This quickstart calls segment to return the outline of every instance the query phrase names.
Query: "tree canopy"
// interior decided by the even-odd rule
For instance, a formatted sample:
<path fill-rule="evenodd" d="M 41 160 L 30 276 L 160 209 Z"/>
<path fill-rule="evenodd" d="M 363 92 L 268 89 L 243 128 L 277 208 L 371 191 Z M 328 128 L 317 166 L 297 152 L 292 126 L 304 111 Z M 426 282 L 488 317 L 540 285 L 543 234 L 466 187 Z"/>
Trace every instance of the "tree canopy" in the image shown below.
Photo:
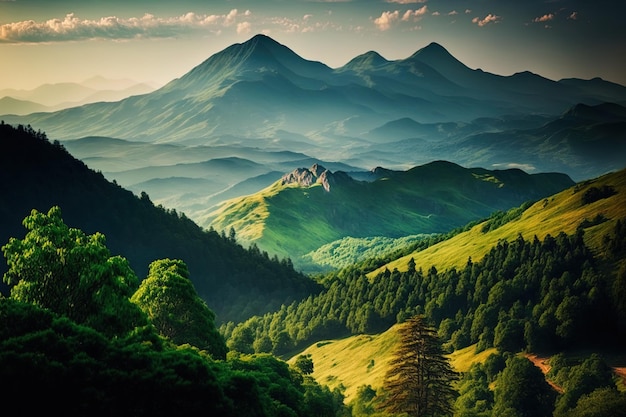
<path fill-rule="evenodd" d="M 160 334 L 178 345 L 189 344 L 208 351 L 217 359 L 226 359 L 227 348 L 223 338 L 215 326 L 215 314 L 198 295 L 192 283 L 189 279 L 189 273 L 186 264 L 180 260 L 163 259 L 152 262 L 149 268 L 149 273 L 131 299 L 144 312 Z"/>
<path fill-rule="evenodd" d="M 105 334 L 112 335 L 123 334 L 146 322 L 145 317 L 136 305 L 132 304 L 129 299 L 138 286 L 138 279 L 126 260 L 119 256 L 111 256 L 105 244 L 105 236 L 100 233 L 87 235 L 78 229 L 68 227 L 63 221 L 60 207 L 54 206 L 46 214 L 33 210 L 23 223 L 28 231 L 24 239 L 11 238 L 7 244 L 2 247 L 9 269 L 4 275 L 4 282 L 11 286 L 11 297 L 17 300 L 34 304 L 70 318 L 77 323 L 87 325 Z"/>
<path fill-rule="evenodd" d="M 410 318 L 400 326 L 398 332 L 400 336 L 399 345 L 390 363 L 390 367 L 386 375 L 383 387 L 386 397 L 381 404 L 381 408 L 391 413 L 405 413 L 409 416 L 420 417 L 434 417 L 453 416 L 453 403 L 457 395 L 452 383 L 458 379 L 458 375 L 452 368 L 448 360 L 444 355 L 443 350 L 435 329 L 427 324 L 423 316 L 419 315 Z"/>

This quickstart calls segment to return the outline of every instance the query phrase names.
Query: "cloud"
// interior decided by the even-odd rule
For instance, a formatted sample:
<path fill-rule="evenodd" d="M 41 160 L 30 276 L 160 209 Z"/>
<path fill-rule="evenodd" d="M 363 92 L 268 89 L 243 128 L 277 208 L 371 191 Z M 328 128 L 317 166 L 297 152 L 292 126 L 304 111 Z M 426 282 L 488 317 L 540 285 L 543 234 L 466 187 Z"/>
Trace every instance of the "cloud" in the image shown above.
<path fill-rule="evenodd" d="M 387 3 L 407 4 L 423 3 L 425 3 L 429 0 L 386 0 Z"/>
<path fill-rule="evenodd" d="M 458 15 L 458 12 L 455 10 L 453 10 L 449 12 L 448 15 L 452 16 L 454 15 Z"/>
<path fill-rule="evenodd" d="M 57 42 L 96 39 L 115 39 L 120 40 L 138 38 L 162 38 L 173 37 L 199 30 L 216 29 L 235 24 L 239 17 L 247 17 L 251 15 L 249 9 L 242 13 L 233 8 L 229 13 L 222 15 L 214 15 L 198 14 L 191 12 L 175 17 L 157 17 L 151 14 L 146 14 L 141 17 L 121 18 L 114 16 L 103 17 L 98 19 L 82 19 L 72 13 L 68 14 L 62 19 L 57 18 L 41 22 L 30 20 L 0 25 L 0 43 L 30 43 Z"/>
<path fill-rule="evenodd" d="M 537 23 L 538 22 L 545 22 L 553 20 L 555 16 L 553 13 L 549 13 L 542 16 L 533 19 L 533 22 Z"/>
<path fill-rule="evenodd" d="M 525 163 L 507 162 L 505 163 L 496 163 L 491 165 L 496 169 L 513 169 L 515 168 L 520 169 L 527 172 L 531 172 L 536 170 L 536 167 L 534 165 Z"/>
<path fill-rule="evenodd" d="M 578 18 L 578 12 L 575 11 L 571 13 L 568 17 L 568 19 L 573 20 L 577 20 Z"/>
<path fill-rule="evenodd" d="M 424 6 L 420 8 L 415 10 L 407 10 L 404 14 L 402 18 L 403 21 L 408 21 L 412 20 L 415 21 L 421 19 L 428 11 L 428 10 L 427 6 Z"/>
<path fill-rule="evenodd" d="M 238 34 L 249 34 L 251 31 L 251 23 L 246 21 L 247 22 L 242 22 L 237 24 L 237 28 L 236 30 Z"/>
<path fill-rule="evenodd" d="M 428 7 L 425 5 L 420 8 L 413 10 L 408 10 L 401 15 L 399 10 L 391 11 L 386 11 L 381 14 L 378 18 L 374 19 L 374 23 L 379 30 L 384 31 L 389 30 L 393 24 L 399 21 L 407 22 L 412 21 L 419 21 L 428 11 Z"/>
<path fill-rule="evenodd" d="M 496 15 L 490 14 L 489 14 L 483 18 L 476 17 L 472 19 L 472 23 L 474 23 L 481 27 L 482 27 L 490 23 L 498 23 L 501 19 L 501 17 Z"/>
<path fill-rule="evenodd" d="M 375 25 L 377 26 L 379 30 L 384 31 L 388 30 L 394 22 L 398 20 L 400 16 L 400 12 L 397 10 L 392 12 L 388 11 L 383 12 L 379 17 L 374 20 Z"/>

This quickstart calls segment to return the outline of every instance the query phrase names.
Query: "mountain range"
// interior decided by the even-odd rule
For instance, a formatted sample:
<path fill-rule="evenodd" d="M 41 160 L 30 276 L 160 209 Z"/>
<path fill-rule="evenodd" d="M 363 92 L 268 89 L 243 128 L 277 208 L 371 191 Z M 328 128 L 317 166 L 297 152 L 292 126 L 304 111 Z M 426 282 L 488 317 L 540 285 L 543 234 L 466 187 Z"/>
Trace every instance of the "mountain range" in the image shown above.
<path fill-rule="evenodd" d="M 479 167 L 493 171 L 519 168 L 530 174 L 562 172 L 576 182 L 624 168 L 626 156 L 626 87 L 596 78 L 552 80 L 524 71 L 506 77 L 467 67 L 440 45 L 432 42 L 405 59 L 389 60 L 372 50 L 356 57 L 340 68 L 331 68 L 320 62 L 306 60 L 287 47 L 264 35 L 257 35 L 242 43 L 233 45 L 213 55 L 181 77 L 148 94 L 130 96 L 120 101 L 93 103 L 52 112 L 0 116 L 6 123 L 27 125 L 46 132 L 51 139 L 60 141 L 75 157 L 137 195 L 146 192 L 154 203 L 180 211 L 200 225 L 210 225 L 212 213 L 231 199 L 254 194 L 270 186 L 292 170 L 319 164 L 334 172 L 345 172 L 352 180 L 376 180 L 375 170 L 404 171 L 442 159 L 466 168 Z M 231 224 L 227 221 L 217 221 L 216 226 Z M 242 240 L 247 233 L 241 228 Z"/>
<path fill-rule="evenodd" d="M 186 263 L 195 289 L 216 314 L 219 322 L 242 320 L 254 314 L 261 314 L 316 292 L 319 288 L 310 278 L 296 271 L 285 260 L 271 259 L 267 253 L 247 250 L 227 236 L 201 228 L 183 214 L 154 204 L 145 193 L 140 197 L 107 180 L 68 153 L 59 142 L 49 142 L 44 135 L 26 127 L 0 124 L 0 247 L 4 246 L 12 237 L 22 239 L 27 231 L 21 222 L 35 209 L 46 214 L 54 205 L 60 207 L 63 219 L 69 227 L 78 228 L 87 234 L 102 233 L 112 254 L 122 256 L 127 259 L 137 276 L 142 280 L 147 274 L 150 263 L 159 259 L 180 259 Z M 3 255 L 0 259 L 0 277 L 7 271 L 7 265 Z M 0 284 L 1 295 L 8 295 L 6 284 Z"/>
<path fill-rule="evenodd" d="M 518 169 L 496 171 L 477 168 L 468 169 L 446 161 L 437 161 L 404 171 L 374 170 L 369 181 L 358 181 L 342 170 L 333 172 L 318 164 L 294 170 L 260 192 L 225 202 L 219 209 L 206 215 L 206 226 L 221 230 L 235 229 L 241 242 L 258 245 L 260 249 L 291 258 L 296 265 L 302 265 L 302 256 L 334 241 L 348 237 L 362 238 L 376 236 L 399 238 L 408 235 L 442 233 L 488 216 L 495 211 L 504 211 L 528 201 L 541 199 L 573 185 L 574 181 L 565 174 L 550 173 L 530 175 Z"/>
<path fill-rule="evenodd" d="M 50 112 L 91 103 L 104 101 L 111 102 L 118 101 L 130 96 L 144 94 L 154 91 L 156 87 L 149 83 L 140 83 L 130 80 L 121 79 L 117 80 L 96 76 L 79 83 L 67 83 L 45 84 L 30 90 L 6 89 L 0 90 L 0 114 L 24 115 L 39 112 Z"/>
<path fill-rule="evenodd" d="M 441 45 L 432 43 L 404 59 L 388 60 L 372 51 L 356 57 L 342 67 L 333 69 L 320 62 L 306 60 L 287 47 L 264 35 L 257 35 L 243 43 L 233 45 L 213 55 L 183 76 L 148 94 L 133 96 L 114 103 L 95 103 L 54 112 L 2 117 L 6 122 L 28 124 L 47 132 L 50 137 L 61 141 L 91 136 L 101 136 L 129 140 L 192 145 L 233 144 L 302 152 L 321 160 L 338 160 L 368 169 L 375 166 L 404 167 L 437 159 L 447 159 L 438 145 L 456 145 L 469 135 L 516 131 L 521 128 L 539 128 L 549 121 L 560 118 L 576 105 L 594 106 L 609 102 L 624 105 L 626 101 L 626 87 L 599 79 L 566 79 L 554 81 L 526 71 L 507 76 L 503 76 L 469 68 L 455 58 Z M 516 164 L 544 171 L 555 171 L 542 164 L 535 167 L 536 158 L 526 160 L 542 150 L 539 143 L 529 144 L 531 151 L 520 154 L 506 151 L 506 157 L 492 158 L 489 163 Z M 583 163 L 565 161 L 566 173 L 576 179 L 597 175 L 601 168 L 594 162 Z M 452 162 L 478 167 L 476 152 L 462 152 Z M 418 136 L 411 126 L 403 135 L 396 127 L 403 124 L 427 125 Z M 622 128 L 613 140 L 623 145 L 624 133 Z M 372 154 L 380 152 L 381 144 L 386 149 L 377 161 Z M 408 143 L 400 143 L 401 151 L 396 151 L 393 139 Z M 577 159 L 582 155 L 575 152 L 567 157 Z M 593 145 L 606 151 L 606 143 Z M 394 135 L 384 133 L 395 126 Z"/>

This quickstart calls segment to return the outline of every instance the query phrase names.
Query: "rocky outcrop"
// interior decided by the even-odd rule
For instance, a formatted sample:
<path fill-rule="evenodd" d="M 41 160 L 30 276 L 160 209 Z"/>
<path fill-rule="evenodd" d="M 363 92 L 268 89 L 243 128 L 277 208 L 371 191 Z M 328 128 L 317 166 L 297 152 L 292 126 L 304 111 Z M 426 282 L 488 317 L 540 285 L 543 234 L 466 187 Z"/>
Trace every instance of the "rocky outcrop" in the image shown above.
<path fill-rule="evenodd" d="M 352 180 L 348 174 L 340 171 L 333 173 L 319 164 L 315 164 L 310 168 L 298 168 L 282 177 L 281 185 L 296 184 L 303 187 L 308 187 L 317 184 L 321 184 L 325 191 L 330 192 L 331 188 L 339 182 L 347 180 Z"/>

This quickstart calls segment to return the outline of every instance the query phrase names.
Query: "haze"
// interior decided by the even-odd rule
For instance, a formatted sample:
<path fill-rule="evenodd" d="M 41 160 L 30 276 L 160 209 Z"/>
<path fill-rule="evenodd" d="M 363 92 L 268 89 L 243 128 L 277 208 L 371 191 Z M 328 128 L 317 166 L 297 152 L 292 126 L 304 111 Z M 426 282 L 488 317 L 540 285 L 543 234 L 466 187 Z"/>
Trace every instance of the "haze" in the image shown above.
<path fill-rule="evenodd" d="M 71 0 L 53 2 L 42 0 L 0 0 L 0 88 L 32 89 L 44 83 L 79 82 L 96 75 L 162 84 L 179 77 L 211 55 L 234 43 L 243 42 L 256 33 L 264 33 L 287 45 L 304 58 L 323 62 L 332 67 L 340 67 L 357 55 L 373 49 L 388 59 L 404 58 L 431 42 L 438 42 L 468 66 L 503 75 L 528 70 L 554 80 L 573 77 L 587 79 L 598 77 L 626 86 L 626 61 L 623 57 L 626 34 L 621 18 L 626 10 L 624 2 L 597 1 L 593 3 L 567 0 L 512 2 L 492 1 L 418 0 L 300 1 L 210 1 L 190 0 L 175 2 L 157 0 L 90 2 Z"/>

